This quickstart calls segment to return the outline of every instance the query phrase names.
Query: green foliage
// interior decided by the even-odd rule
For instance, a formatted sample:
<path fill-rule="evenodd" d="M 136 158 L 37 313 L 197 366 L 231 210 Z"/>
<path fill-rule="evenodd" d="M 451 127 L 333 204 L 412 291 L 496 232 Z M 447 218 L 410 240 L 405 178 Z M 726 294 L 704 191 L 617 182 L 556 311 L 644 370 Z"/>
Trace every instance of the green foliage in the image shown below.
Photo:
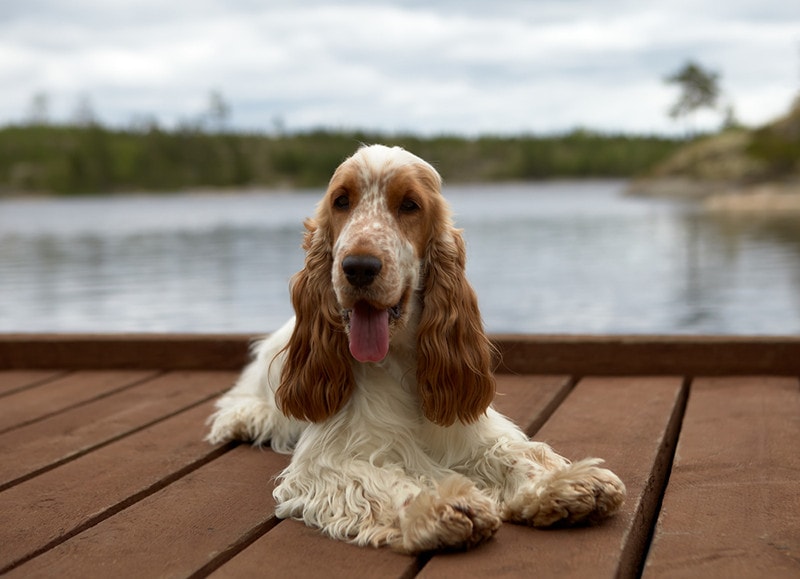
<path fill-rule="evenodd" d="M 680 85 L 681 93 L 677 101 L 669 111 L 670 117 L 677 118 L 687 116 L 702 108 L 715 108 L 720 94 L 719 81 L 719 73 L 705 70 L 699 65 L 693 61 L 689 61 L 679 70 L 665 79 L 667 83 Z"/>
<path fill-rule="evenodd" d="M 769 175 L 771 179 L 797 178 L 800 174 L 800 97 L 798 97 L 787 115 L 764 127 L 754 132 L 748 151 L 753 156 L 761 160 L 766 164 Z"/>
<path fill-rule="evenodd" d="M 153 125 L 139 131 L 119 131 L 92 124 L 84 126 L 29 125 L 0 128 L 0 193 L 49 192 L 61 194 L 107 193 L 136 190 L 167 191 L 204 187 L 284 186 L 295 187 L 323 187 L 338 164 L 364 142 L 400 145 L 433 163 L 448 182 L 470 182 L 556 178 L 625 177 L 640 173 L 677 149 L 683 141 L 659 137 L 600 134 L 582 130 L 549 137 L 528 136 L 464 138 L 447 135 L 428 137 L 320 130 L 279 136 L 206 132 L 195 126 L 167 132 Z"/>

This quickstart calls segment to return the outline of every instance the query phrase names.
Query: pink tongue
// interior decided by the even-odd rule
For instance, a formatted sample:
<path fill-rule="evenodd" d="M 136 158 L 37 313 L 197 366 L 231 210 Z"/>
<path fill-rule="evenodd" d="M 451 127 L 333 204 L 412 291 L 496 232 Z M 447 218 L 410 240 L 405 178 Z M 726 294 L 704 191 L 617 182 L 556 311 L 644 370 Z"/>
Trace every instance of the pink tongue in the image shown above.
<path fill-rule="evenodd" d="M 383 360 L 388 353 L 389 343 L 389 330 L 388 326 L 389 318 L 388 310 L 379 310 L 362 301 L 357 303 L 352 310 L 350 318 L 350 352 L 359 362 L 377 362 Z"/>

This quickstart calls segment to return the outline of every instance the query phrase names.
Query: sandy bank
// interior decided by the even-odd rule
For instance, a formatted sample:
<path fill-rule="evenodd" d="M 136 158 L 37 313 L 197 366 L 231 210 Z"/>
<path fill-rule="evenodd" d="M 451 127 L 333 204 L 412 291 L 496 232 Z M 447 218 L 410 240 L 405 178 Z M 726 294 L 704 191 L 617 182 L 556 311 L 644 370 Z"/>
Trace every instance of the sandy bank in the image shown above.
<path fill-rule="evenodd" d="M 741 213 L 790 213 L 800 215 L 800 184 L 763 184 L 732 193 L 722 193 L 709 196 L 703 202 L 703 206 L 708 210 L 714 212 Z"/>

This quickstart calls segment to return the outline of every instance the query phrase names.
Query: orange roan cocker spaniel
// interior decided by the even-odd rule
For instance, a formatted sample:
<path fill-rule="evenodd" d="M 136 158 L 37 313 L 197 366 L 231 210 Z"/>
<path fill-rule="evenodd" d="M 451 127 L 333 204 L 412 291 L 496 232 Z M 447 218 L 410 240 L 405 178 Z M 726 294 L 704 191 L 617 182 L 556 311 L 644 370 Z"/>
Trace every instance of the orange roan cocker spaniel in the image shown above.
<path fill-rule="evenodd" d="M 294 517 L 334 538 L 362 545 L 387 546 L 404 553 L 472 547 L 492 536 L 504 520 L 538 526 L 598 520 L 617 512 L 625 497 L 625 486 L 615 474 L 599 466 L 599 458 L 571 463 L 543 443 L 531 441 L 516 425 L 493 409 L 492 347 L 484 332 L 475 294 L 465 277 L 465 246 L 441 191 L 441 179 L 430 164 L 398 147 L 364 146 L 337 168 L 313 219 L 305 221 L 305 267 L 292 279 L 291 292 L 296 317 L 254 347 L 254 358 L 234 387 L 218 401 L 208 437 L 212 444 L 238 438 L 294 455 L 274 492 L 279 517 Z"/>

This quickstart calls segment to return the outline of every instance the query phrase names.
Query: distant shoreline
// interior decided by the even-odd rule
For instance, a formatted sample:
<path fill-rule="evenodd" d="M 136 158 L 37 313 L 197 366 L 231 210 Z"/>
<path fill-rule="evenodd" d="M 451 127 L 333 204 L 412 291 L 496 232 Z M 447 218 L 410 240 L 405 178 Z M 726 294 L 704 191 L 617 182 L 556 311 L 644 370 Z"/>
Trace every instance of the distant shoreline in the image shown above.
<path fill-rule="evenodd" d="M 636 179 L 629 183 L 626 191 L 628 195 L 646 198 L 668 198 L 696 202 L 709 211 L 720 213 L 800 213 L 800 182 L 767 182 L 748 184 L 723 181 L 705 181 L 682 177 Z"/>
<path fill-rule="evenodd" d="M 703 201 L 703 206 L 710 211 L 720 213 L 747 213 L 770 214 L 791 214 L 800 216 L 800 184 L 790 184 L 765 183 L 746 188 L 733 194 L 718 194 L 710 196 Z"/>
<path fill-rule="evenodd" d="M 300 187 L 259 185 L 257 186 L 195 187 L 171 190 L 145 190 L 137 189 L 81 194 L 65 194 L 45 192 L 27 192 L 17 193 L 0 191 L 0 202 L 7 200 L 43 200 L 108 198 L 119 197 L 143 197 L 178 196 L 195 197 L 229 195 L 234 196 L 252 195 L 257 196 L 305 194 L 309 193 L 320 194 L 327 188 L 327 184 Z M 448 188 L 463 188 L 490 189 L 494 187 L 511 187 L 518 185 L 553 183 L 607 183 L 611 182 L 620 184 L 620 190 L 624 191 L 625 185 L 630 179 L 623 177 L 590 177 L 581 178 L 573 177 L 561 177 L 520 180 L 485 181 L 463 181 L 451 180 L 443 183 L 442 188 L 446 196 Z"/>
<path fill-rule="evenodd" d="M 762 214 L 795 216 L 800 214 L 800 97 L 786 115 L 761 128 L 750 130 L 741 127 L 728 129 L 717 134 L 690 142 L 629 183 L 627 194 L 645 197 L 666 197 L 700 202 L 708 211 L 721 213 Z"/>
<path fill-rule="evenodd" d="M 326 185 L 335 168 L 362 143 L 381 143 L 403 147 L 431 163 L 448 183 L 531 181 L 558 178 L 632 178 L 677 150 L 685 141 L 677 138 L 598 133 L 582 129 L 556 135 L 483 136 L 474 138 L 442 136 L 389 135 L 325 131 L 280 135 L 260 135 L 190 131 L 163 131 L 156 127 L 140 132 L 114 130 L 100 126 L 45 126 L 0 126 L 0 195 L 86 195 L 133 191 L 159 192 L 202 189 L 253 188 L 301 189 Z"/>

